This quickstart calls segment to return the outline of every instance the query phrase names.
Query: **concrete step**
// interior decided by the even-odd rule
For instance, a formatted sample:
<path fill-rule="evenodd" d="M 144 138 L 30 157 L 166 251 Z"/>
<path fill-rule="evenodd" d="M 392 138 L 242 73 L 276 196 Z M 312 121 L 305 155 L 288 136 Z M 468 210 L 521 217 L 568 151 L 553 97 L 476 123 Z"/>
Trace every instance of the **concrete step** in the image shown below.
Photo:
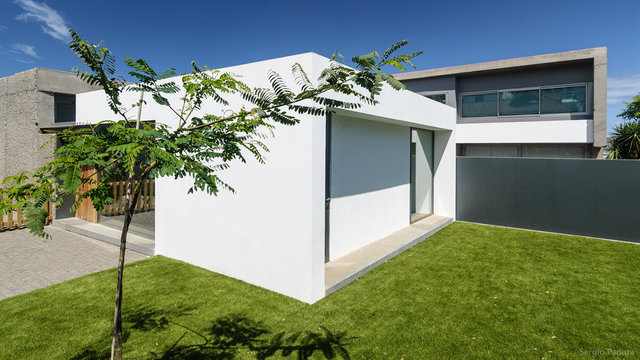
<path fill-rule="evenodd" d="M 98 240 L 118 246 L 120 245 L 121 231 L 100 224 L 92 223 L 76 218 L 66 218 L 68 219 L 53 220 L 52 225 L 62 229 Z M 127 237 L 127 249 L 150 256 L 154 255 L 155 244 L 154 240 L 137 235 L 129 233 Z"/>
<path fill-rule="evenodd" d="M 381 239 L 325 264 L 325 295 L 332 293 L 348 284 L 372 269 L 436 233 L 453 222 L 452 218 L 435 215 L 431 215 L 423 219 L 415 222 L 408 226 Z"/>

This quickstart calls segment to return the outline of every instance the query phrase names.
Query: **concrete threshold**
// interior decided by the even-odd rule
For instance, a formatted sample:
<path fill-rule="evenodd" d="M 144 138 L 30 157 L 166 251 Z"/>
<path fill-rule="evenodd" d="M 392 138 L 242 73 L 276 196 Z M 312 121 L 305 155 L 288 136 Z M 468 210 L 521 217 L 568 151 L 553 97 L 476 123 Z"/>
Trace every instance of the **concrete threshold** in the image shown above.
<path fill-rule="evenodd" d="M 345 286 L 367 272 L 434 234 L 453 222 L 452 218 L 435 215 L 431 215 L 421 220 L 417 221 L 406 227 L 372 243 L 339 258 L 326 263 L 325 266 L 325 295 L 328 295 Z"/>
<path fill-rule="evenodd" d="M 54 220 L 51 224 L 57 227 L 77 234 L 85 236 L 108 243 L 119 246 L 120 244 L 121 231 L 99 224 L 89 222 L 76 218 L 68 218 L 66 219 Z M 150 256 L 154 255 L 155 244 L 154 240 L 133 234 L 129 233 L 127 237 L 127 249 Z"/>

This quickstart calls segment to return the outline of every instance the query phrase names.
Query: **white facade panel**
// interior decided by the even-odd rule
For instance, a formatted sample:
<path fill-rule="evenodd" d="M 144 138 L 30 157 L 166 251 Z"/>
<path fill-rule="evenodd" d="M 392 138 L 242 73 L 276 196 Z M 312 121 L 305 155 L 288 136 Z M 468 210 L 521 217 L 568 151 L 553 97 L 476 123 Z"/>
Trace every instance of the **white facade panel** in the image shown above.
<path fill-rule="evenodd" d="M 593 143 L 593 120 L 557 120 L 553 121 L 531 121 L 505 122 L 461 124 L 457 124 L 456 143 L 463 144 L 512 143 Z"/>
<path fill-rule="evenodd" d="M 410 195 L 409 180 L 410 168 L 410 129 L 407 127 L 341 116 L 333 116 L 331 122 L 331 170 L 330 174 L 331 194 L 329 231 L 330 237 L 330 259 L 333 260 L 409 225 L 410 215 Z"/>
<path fill-rule="evenodd" d="M 442 130 L 440 131 L 434 131 L 434 195 L 433 213 L 439 215 L 449 217 L 455 219 L 456 213 L 456 139 L 457 133 L 450 131 Z"/>
<path fill-rule="evenodd" d="M 203 193 L 187 194 L 189 180 L 176 181 L 168 177 L 157 180 L 156 239 L 156 253 L 185 261 L 308 302 L 313 302 L 324 296 L 323 250 L 324 238 L 324 193 L 314 192 L 314 187 L 324 188 L 324 177 L 319 184 L 318 175 L 324 175 L 324 117 L 300 116 L 301 122 L 295 126 L 276 125 L 275 137 L 267 139 L 266 143 L 270 151 L 265 154 L 266 165 L 250 159 L 246 165 L 238 161 L 228 170 L 221 173 L 221 177 L 235 189 L 236 193 L 222 191 L 215 197 Z M 268 87 L 267 73 L 271 69 L 277 71 L 288 83 L 294 83 L 289 69 L 294 62 L 300 62 L 305 68 L 309 66 L 310 54 L 288 58 L 284 61 L 268 61 L 225 69 L 241 76 L 243 81 L 254 87 Z M 245 103 L 233 97 L 230 108 L 238 108 Z M 211 106 L 205 110 L 213 113 L 216 109 Z M 322 250 L 316 254 L 313 249 L 318 247 Z"/>

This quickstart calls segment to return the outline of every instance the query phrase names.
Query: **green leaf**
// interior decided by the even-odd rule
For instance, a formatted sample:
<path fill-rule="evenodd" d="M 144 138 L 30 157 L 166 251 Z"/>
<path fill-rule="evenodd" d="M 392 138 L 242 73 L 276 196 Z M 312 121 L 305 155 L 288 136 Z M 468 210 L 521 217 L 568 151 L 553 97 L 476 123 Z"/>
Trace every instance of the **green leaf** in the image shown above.
<path fill-rule="evenodd" d="M 25 208 L 25 215 L 27 222 L 26 226 L 32 234 L 41 237 L 47 237 L 47 233 L 44 233 L 44 228 L 46 220 L 48 214 L 47 210 L 41 207 L 32 207 L 34 206 Z"/>
<path fill-rule="evenodd" d="M 161 105 L 166 106 L 170 105 L 168 99 L 156 93 L 155 92 L 152 96 L 153 98 L 156 102 L 157 103 Z"/>
<path fill-rule="evenodd" d="M 394 78 L 394 77 L 383 72 L 376 71 L 376 75 L 377 75 L 383 80 L 396 90 L 402 90 L 406 89 L 406 86 L 399 81 Z"/>
<path fill-rule="evenodd" d="M 75 194 L 79 188 L 81 181 L 81 167 L 78 165 L 74 165 L 66 170 L 66 173 L 64 178 L 63 187 L 65 191 L 69 194 Z"/>

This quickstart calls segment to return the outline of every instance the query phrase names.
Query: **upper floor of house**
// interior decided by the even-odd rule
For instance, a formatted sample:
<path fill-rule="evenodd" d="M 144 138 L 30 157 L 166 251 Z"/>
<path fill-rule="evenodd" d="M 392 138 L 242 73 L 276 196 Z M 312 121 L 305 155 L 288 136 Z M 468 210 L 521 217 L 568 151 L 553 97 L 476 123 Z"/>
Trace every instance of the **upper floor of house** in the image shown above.
<path fill-rule="evenodd" d="M 595 48 L 495 61 L 395 74 L 396 78 L 404 83 L 409 90 L 456 108 L 459 133 L 459 143 L 500 143 L 504 144 L 543 143 L 585 143 L 593 147 L 596 154 L 606 145 L 606 97 L 607 51 L 605 47 Z M 527 132 L 529 136 L 523 136 L 522 132 Z"/>

